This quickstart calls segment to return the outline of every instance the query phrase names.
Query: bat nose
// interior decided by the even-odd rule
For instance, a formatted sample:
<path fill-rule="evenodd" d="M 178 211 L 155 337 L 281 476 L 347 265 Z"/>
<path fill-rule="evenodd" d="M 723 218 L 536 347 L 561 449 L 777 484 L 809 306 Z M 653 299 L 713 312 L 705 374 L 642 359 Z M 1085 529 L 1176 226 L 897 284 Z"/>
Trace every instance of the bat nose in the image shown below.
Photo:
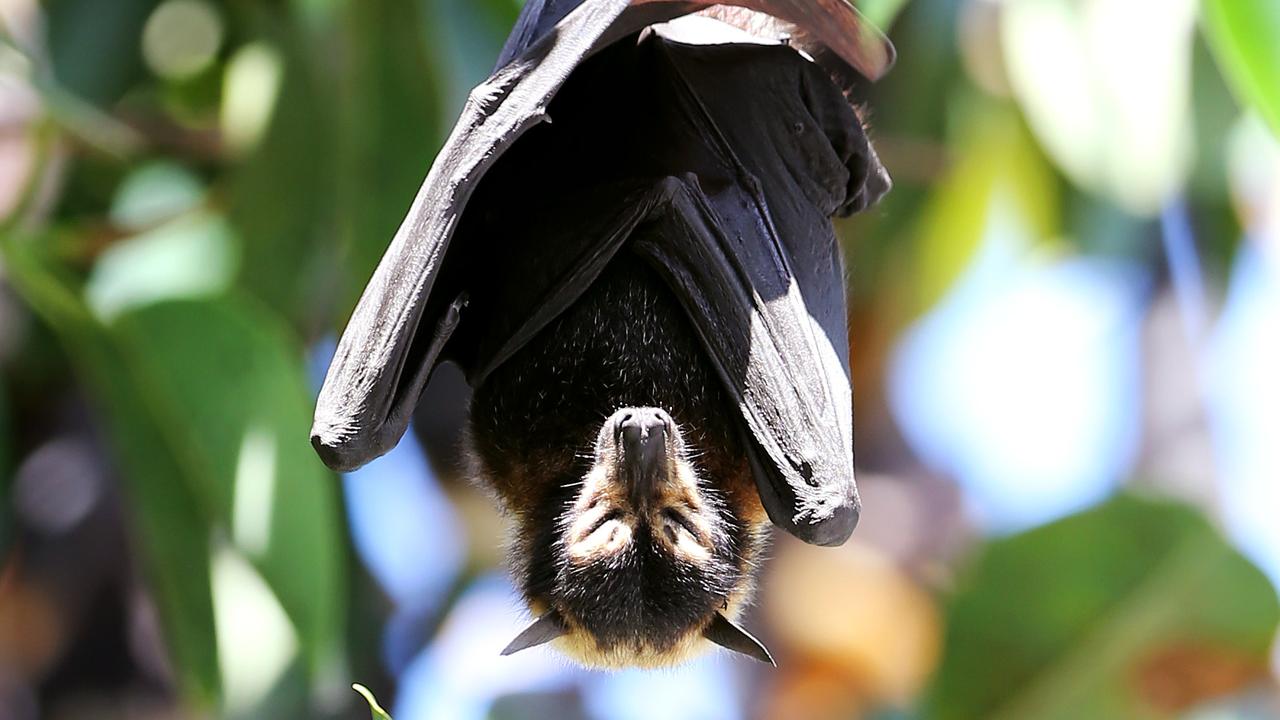
<path fill-rule="evenodd" d="M 628 495 L 636 509 L 644 512 L 647 508 L 659 482 L 665 475 L 667 468 L 669 430 L 675 426 L 669 415 L 659 408 L 626 408 L 617 412 L 614 417 L 621 475 L 626 479 Z"/>

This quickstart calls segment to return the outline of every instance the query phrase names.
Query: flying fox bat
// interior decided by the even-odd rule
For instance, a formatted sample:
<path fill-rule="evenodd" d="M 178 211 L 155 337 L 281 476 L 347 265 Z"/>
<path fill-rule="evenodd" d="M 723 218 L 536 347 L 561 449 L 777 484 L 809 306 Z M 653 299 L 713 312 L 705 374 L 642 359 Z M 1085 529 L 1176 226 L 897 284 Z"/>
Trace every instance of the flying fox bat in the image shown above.
<path fill-rule="evenodd" d="M 492 77 L 475 90 L 348 323 L 319 397 L 311 441 L 333 469 L 352 469 L 389 450 L 400 438 L 434 366 L 446 360 L 460 365 L 474 391 L 467 434 L 474 470 L 514 519 L 511 568 L 536 620 L 503 653 L 549 642 L 584 664 L 609 667 L 670 665 L 713 643 L 770 663 L 769 652 L 734 621 L 748 600 L 769 521 L 811 544 L 844 543 L 857 521 L 843 262 L 830 219 L 864 209 L 886 192 L 890 183 L 845 92 L 855 75 L 876 79 L 892 61 L 892 48 L 843 0 L 738 0 L 730 4 L 641 0 L 532 0 L 526 5 Z"/>

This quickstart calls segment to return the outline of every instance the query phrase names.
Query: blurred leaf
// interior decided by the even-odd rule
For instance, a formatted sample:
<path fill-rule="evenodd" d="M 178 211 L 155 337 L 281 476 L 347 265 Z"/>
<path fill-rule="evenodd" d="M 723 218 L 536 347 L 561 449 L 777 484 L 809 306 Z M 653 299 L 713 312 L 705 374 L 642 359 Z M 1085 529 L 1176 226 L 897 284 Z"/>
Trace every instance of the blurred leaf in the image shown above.
<path fill-rule="evenodd" d="M 173 220 L 152 230 L 112 245 L 98 258 L 85 289 L 86 299 L 97 316 L 106 320 L 128 309 L 166 299 L 212 295 L 226 290 L 232 284 L 238 257 L 238 249 L 233 240 L 230 227 L 222 216 L 205 212 L 196 212 Z"/>
<path fill-rule="evenodd" d="M 1071 0 L 1040 0 L 1001 3 L 1000 25 L 1003 53 L 1012 91 L 1027 115 L 1028 123 L 1045 150 L 1074 182 L 1119 204 L 1135 214 L 1153 215 L 1183 187 L 1193 163 L 1190 96 L 1192 41 L 1194 37 L 1195 0 L 1135 0 L 1082 3 Z M 1140 30 L 1120 32 L 1120 27 Z"/>
<path fill-rule="evenodd" d="M 238 48 L 227 62 L 223 79 L 222 100 L 219 117 L 222 135 L 229 152 L 236 157 L 255 148 L 268 128 L 274 113 L 284 75 L 284 61 L 279 52 L 270 44 L 263 42 L 252 42 Z"/>
<path fill-rule="evenodd" d="M 59 83 L 76 96 L 102 106 L 108 105 L 119 99 L 144 72 L 141 50 L 141 34 L 147 18 L 160 0 L 56 0 L 43 3 L 48 25 L 48 42 L 54 73 Z"/>
<path fill-rule="evenodd" d="M 152 566 L 157 593 L 165 610 L 166 630 L 194 694 L 203 702 L 216 695 L 219 682 L 210 589 L 209 551 L 213 531 L 227 532 L 260 572 L 295 625 L 312 677 L 329 678 L 341 654 L 345 570 L 336 482 L 312 452 L 308 440 L 311 406 L 303 375 L 303 356 L 286 329 L 274 322 L 266 308 L 238 299 L 171 301 L 132 310 L 104 328 L 65 281 L 58 279 L 32 243 L 6 242 L 6 255 L 20 293 L 59 334 L 107 418 Z"/>
<path fill-rule="evenodd" d="M 1280 4 L 1272 0 L 1202 0 L 1204 27 L 1224 73 L 1228 78 L 1239 96 L 1259 109 L 1269 122 L 1273 131 L 1280 133 Z"/>
<path fill-rule="evenodd" d="M 110 219 L 115 226 L 136 231 L 146 229 L 172 219 L 195 208 L 204 198 L 204 189 L 199 179 L 186 168 L 176 162 L 158 161 L 145 164 L 134 170 L 120 182 L 110 209 Z"/>
<path fill-rule="evenodd" d="M 152 398 L 153 421 L 167 429 L 168 439 L 186 461 L 184 476 L 218 523 L 229 529 L 237 546 L 255 564 L 294 623 L 313 672 L 330 670 L 340 651 L 344 588 L 340 517 L 334 478 L 320 463 L 309 445 L 311 406 L 302 371 L 304 359 L 285 328 L 274 323 L 265 308 L 233 298 L 164 302 L 125 314 L 112 326 L 113 335 Z"/>
<path fill-rule="evenodd" d="M 242 284 L 282 314 L 306 327 L 315 324 L 315 316 L 325 310 L 317 306 L 316 299 L 331 294 L 325 275 L 335 262 L 333 255 L 337 238 L 334 188 L 338 175 L 338 153 L 333 133 L 333 107 L 319 75 L 324 69 L 310 58 L 304 37 L 273 16 L 263 17 L 264 34 L 279 51 L 284 64 L 278 97 L 260 99 L 274 105 L 259 111 L 271 114 L 268 127 L 260 143 L 230 176 L 228 218 L 245 245 L 241 276 Z"/>
<path fill-rule="evenodd" d="M 343 27 L 352 60 L 339 86 L 338 104 L 343 122 L 344 136 L 340 194 L 343 204 L 341 293 L 337 310 L 344 319 L 359 296 L 408 209 L 444 137 L 440 107 L 444 43 L 428 44 L 428 31 L 447 26 L 424 15 L 439 12 L 438 3 L 404 3 L 393 0 L 365 0 L 347 5 Z"/>
<path fill-rule="evenodd" d="M 335 314 L 344 318 L 354 304 L 410 204 L 442 139 L 438 94 L 440 64 L 429 52 L 424 6 L 388 0 L 365 0 L 331 8 L 337 25 L 331 34 L 307 34 L 273 16 L 262 19 L 284 62 L 283 82 L 266 137 L 232 181 L 231 219 L 245 242 L 244 282 L 251 290 L 307 329 L 327 328 Z M 336 45 L 345 60 L 330 70 Z"/>
<path fill-rule="evenodd" d="M 220 683 L 211 598 L 209 554 L 210 526 L 200 501 L 186 482 L 183 461 L 164 435 L 164 428 L 150 417 L 138 377 L 72 289 L 73 285 L 58 274 L 33 240 L 1 237 L 0 243 L 9 276 L 21 296 L 57 334 L 86 386 L 93 392 L 113 444 L 131 502 L 131 513 L 140 533 L 141 547 L 175 665 L 189 700 L 198 705 L 211 706 L 218 695 Z"/>
<path fill-rule="evenodd" d="M 11 477 L 13 459 L 10 444 L 12 433 L 9 418 L 8 395 L 3 376 L 0 376 L 0 479 L 5 479 Z M 8 497 L 5 491 L 8 484 L 0 485 L 0 496 Z"/>
<path fill-rule="evenodd" d="M 774 549 L 771 569 L 764 581 L 761 609 L 772 636 L 787 648 L 784 677 L 794 676 L 797 669 L 819 664 L 832 674 L 849 706 L 887 703 L 906 707 L 916 698 L 938 664 L 942 629 L 937 600 L 890 557 L 869 546 L 855 541 L 829 552 L 816 553 L 795 538 L 781 538 Z M 825 694 L 800 692 L 762 714 L 771 717 L 814 717 L 831 714 L 821 707 L 830 704 Z M 812 677 L 800 669 L 801 685 Z M 805 593 L 794 592 L 799 587 L 807 588 Z"/>
<path fill-rule="evenodd" d="M 16 471 L 10 445 L 12 432 L 9 416 L 9 400 L 4 376 L 0 374 L 0 497 L 10 498 L 10 485 Z M 12 503 L 6 502 L 0 505 L 0 556 L 7 556 L 12 538 Z"/>
<path fill-rule="evenodd" d="M 874 25 L 882 31 L 888 30 L 908 0 L 858 0 L 855 4 L 863 15 Z"/>
<path fill-rule="evenodd" d="M 390 716 L 379 704 L 371 691 L 362 685 L 358 684 L 353 684 L 352 688 L 364 698 L 368 704 L 371 710 L 372 720 L 392 720 Z"/>
<path fill-rule="evenodd" d="M 976 102 L 954 144 L 957 154 L 945 177 L 937 184 L 923 211 L 919 233 L 915 273 L 919 293 L 917 311 L 932 307 L 960 276 L 997 221 L 997 213 L 1011 213 L 1017 229 L 1038 240 L 1051 239 L 1060 232 L 1059 192 L 1055 177 L 1017 117 L 1005 108 L 982 101 Z"/>
<path fill-rule="evenodd" d="M 943 662 L 928 700 L 927 718 L 1140 718 L 1165 716 L 1169 708 L 1158 708 L 1160 679 L 1174 678 L 1174 692 L 1199 691 L 1184 699 L 1194 701 L 1238 688 L 1223 685 L 1222 677 L 1243 682 L 1265 676 L 1268 650 L 1280 617 L 1275 591 L 1263 575 L 1226 543 L 1195 509 L 1174 503 L 1121 496 L 1100 507 L 1019 535 L 992 542 L 960 583 L 950 607 Z M 1210 664 L 1198 669 L 1176 661 L 1181 656 Z"/>
<path fill-rule="evenodd" d="M 219 644 L 223 689 L 221 709 L 228 718 L 293 716 L 308 705 L 305 697 L 298 697 L 297 690 L 305 694 L 308 682 L 295 671 L 306 664 L 299 661 L 297 632 L 276 596 L 263 578 L 241 553 L 219 542 L 214 549 L 212 563 L 212 587 L 217 639 Z"/>

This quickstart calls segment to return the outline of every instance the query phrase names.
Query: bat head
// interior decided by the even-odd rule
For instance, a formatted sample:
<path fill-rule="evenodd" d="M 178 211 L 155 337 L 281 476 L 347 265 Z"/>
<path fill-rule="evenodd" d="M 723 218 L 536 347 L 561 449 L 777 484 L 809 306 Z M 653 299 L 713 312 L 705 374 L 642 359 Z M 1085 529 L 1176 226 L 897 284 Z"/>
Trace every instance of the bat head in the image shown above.
<path fill-rule="evenodd" d="M 508 647 L 505 654 L 563 637 L 559 647 L 586 664 L 611 667 L 627 665 L 658 666 L 679 663 L 710 641 L 771 663 L 767 650 L 722 614 L 737 612 L 749 591 L 749 569 L 742 562 L 741 536 L 733 532 L 740 521 L 699 474 L 680 428 L 665 410 L 652 407 L 626 407 L 605 419 L 597 435 L 590 467 L 570 505 L 558 520 L 553 555 L 554 579 L 545 599 L 549 609 Z"/>

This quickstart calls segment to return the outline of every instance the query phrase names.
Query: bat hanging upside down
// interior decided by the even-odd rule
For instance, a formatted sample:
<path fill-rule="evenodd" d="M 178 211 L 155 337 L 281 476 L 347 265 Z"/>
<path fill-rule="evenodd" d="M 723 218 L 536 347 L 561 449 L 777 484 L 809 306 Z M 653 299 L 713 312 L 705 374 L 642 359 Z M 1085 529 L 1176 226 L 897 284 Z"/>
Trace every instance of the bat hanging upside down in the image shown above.
<path fill-rule="evenodd" d="M 735 621 L 747 602 L 770 522 L 813 544 L 842 544 L 857 521 L 843 265 L 830 218 L 866 208 L 888 189 L 888 180 L 845 94 L 855 73 L 874 79 L 889 65 L 892 49 L 842 0 L 741 0 L 747 8 L 652 0 L 530 0 L 492 78 L 476 90 L 350 320 L 318 401 L 312 442 L 326 463 L 337 469 L 353 468 L 389 450 L 401 436 L 432 369 L 443 360 L 458 363 L 475 389 L 467 435 L 473 473 L 499 497 L 514 524 L 510 563 L 535 620 L 503 653 L 549 642 L 587 666 L 670 666 L 714 644 L 771 663 L 770 653 Z"/>

